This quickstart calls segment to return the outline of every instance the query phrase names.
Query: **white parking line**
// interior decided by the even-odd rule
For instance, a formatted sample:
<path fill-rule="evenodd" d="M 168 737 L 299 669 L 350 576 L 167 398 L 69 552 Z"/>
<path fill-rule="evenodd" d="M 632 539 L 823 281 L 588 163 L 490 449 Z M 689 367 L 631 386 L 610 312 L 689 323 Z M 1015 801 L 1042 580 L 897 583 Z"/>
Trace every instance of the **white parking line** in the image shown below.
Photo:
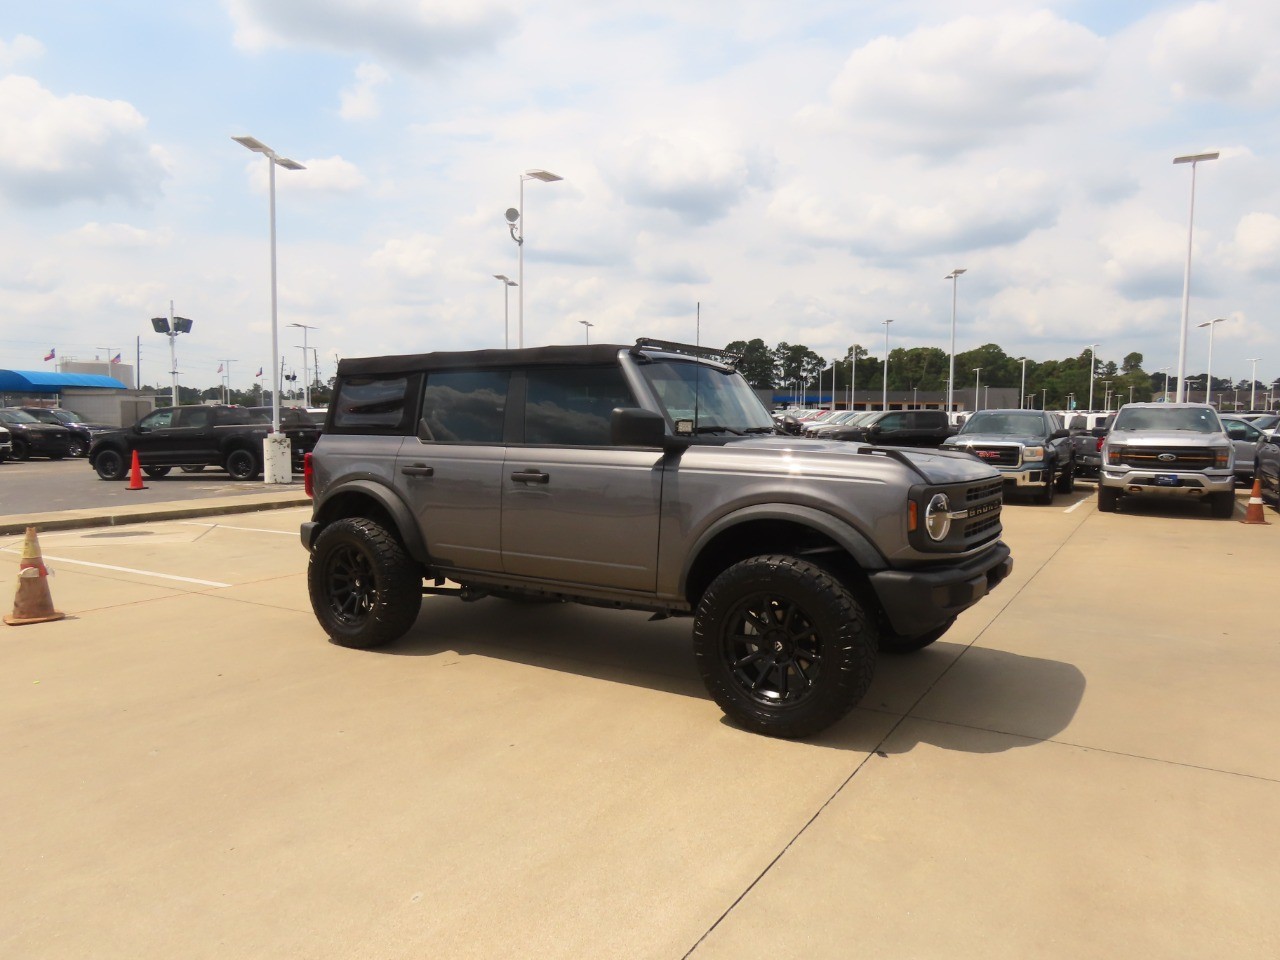
<path fill-rule="evenodd" d="M 1065 509 L 1063 513 L 1070 513 L 1082 505 L 1089 502 L 1093 498 L 1087 497 L 1078 501 L 1071 506 Z"/>
<path fill-rule="evenodd" d="M 200 526 L 210 528 L 245 531 L 252 532 L 258 532 L 281 535 L 297 538 L 299 535 L 299 531 L 284 531 L 265 528 L 257 528 L 225 524 L 211 523 L 203 523 L 195 521 L 176 521 L 181 524 Z"/>
<path fill-rule="evenodd" d="M 44 560 L 132 574 L 219 588 L 230 588 L 232 584 L 155 572 L 61 557 L 51 556 L 45 553 Z"/>

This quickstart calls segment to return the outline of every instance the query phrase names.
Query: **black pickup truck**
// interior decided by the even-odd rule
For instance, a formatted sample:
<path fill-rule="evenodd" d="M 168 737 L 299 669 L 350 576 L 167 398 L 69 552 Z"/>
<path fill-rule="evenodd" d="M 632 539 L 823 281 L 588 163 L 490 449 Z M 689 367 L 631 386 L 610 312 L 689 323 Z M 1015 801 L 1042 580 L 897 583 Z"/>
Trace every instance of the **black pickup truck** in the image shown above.
<path fill-rule="evenodd" d="M 1006 485 L 1015 489 L 1032 491 L 1042 504 L 1051 504 L 1055 493 L 1072 493 L 1078 467 L 1070 432 L 1056 413 L 1037 410 L 998 409 L 978 411 L 972 415 L 957 434 L 943 443 L 943 449 L 967 452 L 1000 471 Z"/>
<path fill-rule="evenodd" d="M 103 480 L 122 480 L 130 469 L 133 452 L 137 451 L 141 468 L 150 478 L 164 477 L 174 466 L 199 469 L 208 466 L 220 466 L 236 480 L 253 480 L 261 474 L 263 442 L 270 430 L 270 420 L 243 407 L 215 405 L 193 405 L 156 409 L 128 428 L 98 434 L 89 451 L 89 464 Z"/>

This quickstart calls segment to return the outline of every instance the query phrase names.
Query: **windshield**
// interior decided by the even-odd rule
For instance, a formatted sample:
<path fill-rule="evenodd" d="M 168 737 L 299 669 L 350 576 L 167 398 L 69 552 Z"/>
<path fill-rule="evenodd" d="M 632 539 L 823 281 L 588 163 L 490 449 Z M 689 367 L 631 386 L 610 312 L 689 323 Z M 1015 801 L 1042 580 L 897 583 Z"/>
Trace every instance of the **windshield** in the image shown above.
<path fill-rule="evenodd" d="M 965 434 L 1033 435 L 1038 436 L 1044 434 L 1044 420 L 1042 414 L 1030 412 L 997 412 L 984 411 L 973 414 L 958 433 Z"/>
<path fill-rule="evenodd" d="M 11 423 L 38 423 L 39 421 L 34 417 L 22 411 L 15 410 L 0 411 L 0 420 L 4 420 Z"/>
<path fill-rule="evenodd" d="M 675 428 L 676 435 L 696 433 L 774 433 L 776 428 L 770 414 L 740 374 L 691 361 L 675 360 L 661 360 L 642 365 L 645 375 Z"/>
<path fill-rule="evenodd" d="M 1136 408 L 1125 406 L 1117 414 L 1112 428 L 1117 431 L 1152 430 L 1185 431 L 1200 433 L 1217 433 L 1223 430 L 1215 412 L 1209 408 L 1176 408 L 1162 409 L 1151 407 Z"/>

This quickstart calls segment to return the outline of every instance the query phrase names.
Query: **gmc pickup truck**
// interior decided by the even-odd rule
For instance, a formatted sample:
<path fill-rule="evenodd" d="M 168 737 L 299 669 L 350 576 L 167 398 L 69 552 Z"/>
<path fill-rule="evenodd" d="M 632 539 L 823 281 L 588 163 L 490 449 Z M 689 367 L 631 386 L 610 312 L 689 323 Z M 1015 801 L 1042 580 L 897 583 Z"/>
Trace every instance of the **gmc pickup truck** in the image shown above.
<path fill-rule="evenodd" d="M 1055 492 L 1072 493 L 1077 466 L 1071 436 L 1056 413 L 1038 410 L 997 409 L 978 411 L 971 416 L 957 434 L 944 442 L 943 449 L 966 451 L 1001 472 L 1007 487 L 1032 490 L 1041 504 L 1052 504 Z"/>

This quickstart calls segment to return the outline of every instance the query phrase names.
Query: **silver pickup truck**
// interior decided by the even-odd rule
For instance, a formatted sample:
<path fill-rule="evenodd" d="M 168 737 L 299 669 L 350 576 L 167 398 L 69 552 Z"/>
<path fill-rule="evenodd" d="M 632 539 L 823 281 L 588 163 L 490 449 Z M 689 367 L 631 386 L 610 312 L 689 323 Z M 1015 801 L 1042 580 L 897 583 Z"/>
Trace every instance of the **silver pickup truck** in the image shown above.
<path fill-rule="evenodd" d="M 1209 405 L 1182 403 L 1127 403 L 1117 414 L 1103 444 L 1098 490 L 1098 509 L 1105 512 L 1118 510 L 1123 498 L 1131 496 L 1173 497 L 1207 501 L 1218 519 L 1230 518 L 1234 510 L 1234 448 L 1216 411 Z"/>

